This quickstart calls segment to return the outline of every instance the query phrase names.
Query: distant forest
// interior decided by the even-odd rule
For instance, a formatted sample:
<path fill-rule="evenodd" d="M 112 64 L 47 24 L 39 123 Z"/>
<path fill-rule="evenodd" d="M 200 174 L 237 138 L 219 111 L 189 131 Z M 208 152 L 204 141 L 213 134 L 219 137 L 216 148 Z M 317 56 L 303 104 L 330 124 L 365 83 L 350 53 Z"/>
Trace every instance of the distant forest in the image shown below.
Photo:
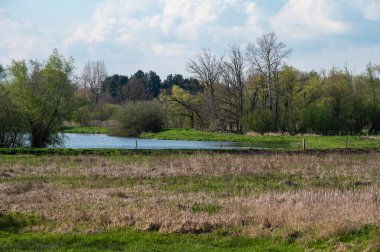
<path fill-rule="evenodd" d="M 357 134 L 366 131 L 372 135 L 380 132 L 380 106 L 379 102 L 380 92 L 380 66 L 369 62 L 366 72 L 356 76 L 347 68 L 304 72 L 286 64 L 286 59 L 292 54 L 273 32 L 262 36 L 244 50 L 236 45 L 230 45 L 228 55 L 218 56 L 214 55 L 211 50 L 204 50 L 193 58 L 188 60 L 186 67 L 192 78 L 185 78 L 180 74 L 170 74 L 163 80 L 154 71 L 144 72 L 140 70 L 131 76 L 117 75 L 107 76 L 103 61 L 89 62 L 84 69 L 77 90 L 89 99 L 95 108 L 105 109 L 106 104 L 122 104 L 136 101 L 156 99 L 162 108 L 165 119 L 165 127 L 187 127 L 218 131 L 225 131 L 243 133 L 248 131 L 265 132 L 311 133 L 322 134 Z M 105 120 L 110 116 L 106 112 L 103 118 L 100 114 L 96 119 Z"/>
<path fill-rule="evenodd" d="M 146 102 L 145 108 L 149 110 L 150 106 L 158 107 L 163 128 L 194 128 L 215 131 L 232 132 L 241 134 L 251 131 L 260 133 L 271 132 L 278 132 L 290 134 L 304 133 L 323 134 L 378 134 L 380 130 L 380 65 L 368 63 L 366 71 L 360 74 L 353 74 L 348 68 L 340 69 L 336 68 L 305 72 L 286 64 L 286 59 L 291 56 L 291 50 L 272 32 L 262 36 L 244 48 L 231 44 L 226 55 L 215 55 L 211 49 L 205 49 L 187 61 L 186 68 L 191 78 L 185 78 L 180 74 L 170 74 L 164 80 L 153 71 L 144 72 L 140 70 L 130 76 L 118 74 L 108 75 L 105 62 L 101 60 L 88 62 L 79 76 L 73 76 L 73 62 L 65 59 L 55 51 L 46 63 L 15 61 L 6 68 L 1 66 L 0 104 L 1 110 L 0 142 L 4 140 L 13 122 L 24 123 L 32 134 L 50 135 L 46 133 L 33 133 L 43 126 L 35 120 L 44 121 L 48 114 L 58 118 L 56 126 L 53 118 L 44 122 L 56 132 L 63 122 L 74 122 L 81 125 L 89 125 L 94 121 L 105 121 L 120 118 L 120 112 L 126 105 L 130 109 L 133 104 Z M 43 107 L 39 112 L 36 108 L 38 104 Z M 60 98 L 57 92 L 66 95 Z M 17 119 L 9 119 L 11 114 Z"/>

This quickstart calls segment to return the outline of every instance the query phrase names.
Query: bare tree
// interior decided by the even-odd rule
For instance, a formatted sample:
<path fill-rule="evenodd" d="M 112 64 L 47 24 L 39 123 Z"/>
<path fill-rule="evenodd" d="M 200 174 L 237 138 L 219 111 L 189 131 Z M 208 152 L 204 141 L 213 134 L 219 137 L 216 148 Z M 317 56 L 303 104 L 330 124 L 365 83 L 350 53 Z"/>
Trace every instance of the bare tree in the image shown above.
<path fill-rule="evenodd" d="M 136 102 L 134 101 L 145 100 L 148 98 L 148 94 L 143 82 L 141 81 L 143 80 L 136 78 L 138 77 L 132 77 L 129 81 L 127 85 L 124 86 L 121 92 L 124 96 L 125 96 L 126 100 Z"/>
<path fill-rule="evenodd" d="M 245 75 L 244 71 L 245 67 L 245 60 L 240 48 L 234 44 L 235 45 L 230 46 L 230 51 L 229 60 L 222 62 L 221 69 L 221 73 L 222 79 L 224 86 L 224 92 L 222 97 L 223 103 L 223 113 L 225 122 L 229 125 L 229 131 L 236 131 L 241 134 L 243 131 L 241 120 L 243 114 L 244 106 L 244 87 Z"/>
<path fill-rule="evenodd" d="M 265 76 L 268 92 L 268 105 L 271 112 L 273 108 L 273 100 L 277 98 L 275 98 L 274 94 L 278 88 L 278 75 L 279 69 L 284 59 L 288 57 L 291 53 L 291 49 L 286 49 L 286 45 L 282 42 L 278 40 L 278 38 L 274 32 L 270 32 L 272 33 L 264 34 L 262 37 L 258 38 L 255 44 L 250 43 L 247 48 L 247 58 L 253 71 L 257 72 Z"/>
<path fill-rule="evenodd" d="M 92 103 L 95 105 L 98 104 L 100 97 L 101 87 L 107 76 L 107 74 L 105 64 L 103 60 L 99 60 L 92 62 L 88 62 L 85 66 L 83 70 L 81 80 L 83 87 Z"/>
<path fill-rule="evenodd" d="M 207 109 L 210 114 L 211 120 L 214 121 L 218 118 L 217 99 L 216 93 L 220 78 L 221 74 L 221 66 L 222 58 L 218 59 L 215 55 L 212 55 L 211 51 L 203 49 L 201 54 L 196 55 L 196 59 L 191 59 L 186 63 L 187 71 L 195 75 L 195 76 L 200 82 L 204 89 L 206 95 L 207 103 Z"/>

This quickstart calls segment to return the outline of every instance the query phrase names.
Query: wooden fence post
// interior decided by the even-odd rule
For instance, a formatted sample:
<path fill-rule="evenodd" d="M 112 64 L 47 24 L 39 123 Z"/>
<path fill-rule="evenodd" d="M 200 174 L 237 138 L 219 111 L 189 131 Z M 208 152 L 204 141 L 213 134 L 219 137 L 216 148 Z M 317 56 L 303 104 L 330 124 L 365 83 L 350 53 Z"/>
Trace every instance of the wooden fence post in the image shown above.
<path fill-rule="evenodd" d="M 307 140 L 303 139 L 302 144 L 302 150 L 305 151 L 306 149 L 306 141 Z"/>
<path fill-rule="evenodd" d="M 346 136 L 345 145 L 346 150 L 348 147 L 348 138 Z"/>

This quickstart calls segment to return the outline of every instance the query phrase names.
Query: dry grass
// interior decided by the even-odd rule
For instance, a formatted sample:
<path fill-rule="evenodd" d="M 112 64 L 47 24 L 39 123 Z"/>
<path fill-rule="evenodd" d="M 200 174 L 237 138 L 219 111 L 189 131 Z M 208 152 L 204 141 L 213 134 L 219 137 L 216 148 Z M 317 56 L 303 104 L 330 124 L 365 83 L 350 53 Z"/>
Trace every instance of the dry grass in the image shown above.
<path fill-rule="evenodd" d="M 177 157 L 156 157 L 142 161 L 137 159 L 130 161 L 126 158 L 78 157 L 48 157 L 35 163 L 32 156 L 0 162 L 0 211 L 30 212 L 50 221 L 34 228 L 58 232 L 98 230 L 117 227 L 132 226 L 142 229 L 164 232 L 194 233 L 209 232 L 216 228 L 227 229 L 231 227 L 237 227 L 238 232 L 253 235 L 269 235 L 325 237 L 356 229 L 368 224 L 380 227 L 380 155 L 376 153 L 371 154 L 349 155 L 329 154 L 316 156 L 294 155 L 276 155 L 256 156 L 234 155 L 197 155 Z M 197 187 L 198 176 L 205 176 L 213 184 L 215 179 L 226 175 L 230 182 L 221 182 L 222 192 L 215 190 L 181 190 L 182 182 L 175 178 L 186 177 L 192 179 L 190 185 Z M 269 177 L 269 181 L 259 190 L 249 185 L 250 180 L 244 181 L 244 177 L 251 178 L 256 176 Z M 233 185 L 235 176 L 240 176 L 247 188 L 237 190 Z M 279 175 L 296 180 L 272 180 L 271 177 Z M 96 178 L 107 178 L 106 182 L 98 183 L 96 179 L 90 184 L 84 182 Z M 78 178 L 80 186 L 69 182 Z M 206 206 L 197 210 L 193 210 L 195 206 Z M 207 206 L 212 206 L 213 211 L 208 211 Z M 275 189 L 266 190 L 265 185 Z M 167 187 L 168 180 L 173 187 Z M 126 181 L 133 178 L 133 183 Z M 114 180 L 120 181 L 113 185 Z M 151 180 L 155 183 L 145 183 Z"/>

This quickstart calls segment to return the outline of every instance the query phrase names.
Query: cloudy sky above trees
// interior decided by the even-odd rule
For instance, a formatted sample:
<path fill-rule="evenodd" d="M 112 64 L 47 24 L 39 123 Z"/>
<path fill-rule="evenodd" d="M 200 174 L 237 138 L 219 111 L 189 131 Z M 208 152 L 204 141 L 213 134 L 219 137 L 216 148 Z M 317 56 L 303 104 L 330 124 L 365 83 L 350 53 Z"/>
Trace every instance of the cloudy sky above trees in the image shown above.
<path fill-rule="evenodd" d="M 305 71 L 327 69 L 333 66 L 342 68 L 346 65 L 355 73 L 361 73 L 369 61 L 380 64 L 380 0 L 198 0 L 67 0 L 63 1 L 41 0 L 0 0 L 0 64 L 7 65 L 14 59 L 33 59 L 44 60 L 56 48 L 66 57 L 73 57 L 79 73 L 87 61 L 104 59 L 109 74 L 131 74 L 140 69 L 144 71 L 154 70 L 163 78 L 170 73 L 179 73 L 190 76 L 185 69 L 185 62 L 204 48 L 209 49 L 219 56 L 227 53 L 229 44 L 235 43 L 245 48 L 247 44 L 263 34 L 274 31 L 279 37 L 293 52 L 287 63 Z"/>

